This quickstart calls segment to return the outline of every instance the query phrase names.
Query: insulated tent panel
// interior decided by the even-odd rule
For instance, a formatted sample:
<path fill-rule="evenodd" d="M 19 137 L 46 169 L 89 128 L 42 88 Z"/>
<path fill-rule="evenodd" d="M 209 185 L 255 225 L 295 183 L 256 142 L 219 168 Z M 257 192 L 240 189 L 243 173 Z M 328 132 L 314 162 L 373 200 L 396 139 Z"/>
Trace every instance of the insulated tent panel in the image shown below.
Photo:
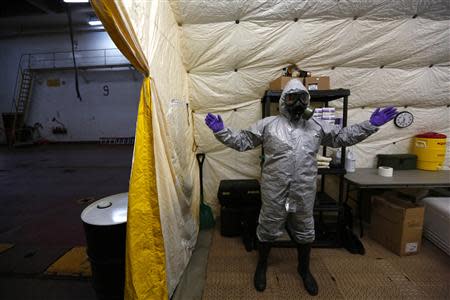
<path fill-rule="evenodd" d="M 207 111 L 221 114 L 227 127 L 244 128 L 261 118 L 261 99 L 270 82 L 279 76 L 282 68 L 294 63 L 316 75 L 330 75 L 332 88 L 347 88 L 351 90 L 349 117 L 349 124 L 367 120 L 376 107 L 390 105 L 412 112 L 416 122 L 407 129 L 398 129 L 391 123 L 362 143 L 355 146 L 357 167 L 374 167 L 377 153 L 408 153 L 414 135 L 431 130 L 450 135 L 450 2 L 445 0 L 357 1 L 342 0 L 314 1 L 243 1 L 235 0 L 225 1 L 187 0 L 151 1 L 125 0 L 124 6 L 148 60 L 152 82 L 154 101 L 155 150 L 160 208 L 165 243 L 169 295 L 172 293 L 189 258 L 196 239 L 198 211 L 198 173 L 194 152 L 206 152 L 206 161 L 204 167 L 206 200 L 218 215 L 217 188 L 221 179 L 258 178 L 260 173 L 260 148 L 242 154 L 227 148 L 215 140 L 203 121 Z M 449 168 L 450 147 L 448 147 L 446 164 Z"/>
<path fill-rule="evenodd" d="M 432 130 L 450 135 L 450 68 L 450 3 L 446 1 L 205 1 L 198 0 L 185 1 L 171 0 L 170 4 L 180 25 L 183 62 L 189 73 L 189 99 L 195 112 L 195 141 L 207 155 L 206 173 L 211 172 L 207 186 L 207 202 L 218 212 L 216 193 L 220 179 L 251 178 L 259 175 L 259 151 L 243 154 L 225 148 L 214 139 L 202 121 L 206 112 L 221 113 L 226 125 L 235 128 L 244 128 L 258 119 L 258 115 L 248 114 L 243 118 L 239 117 L 240 111 L 252 109 L 259 114 L 261 99 L 270 82 L 280 76 L 281 69 L 293 63 L 318 75 L 329 75 L 332 88 L 347 88 L 351 90 L 349 101 L 349 124 L 366 121 L 377 106 L 395 105 L 401 111 L 406 109 L 415 115 L 415 123 L 407 129 L 397 129 L 392 122 L 386 125 L 376 134 L 354 147 L 358 167 L 374 167 L 377 153 L 407 153 L 411 151 L 412 138 L 416 134 Z M 449 165 L 450 151 L 448 147 L 446 166 Z M 248 163 L 242 163 L 239 159 L 245 159 Z"/>
<path fill-rule="evenodd" d="M 198 228 L 199 189 L 198 171 L 193 150 L 193 130 L 192 115 L 188 106 L 188 97 L 187 74 L 181 60 L 179 30 L 167 1 L 124 1 L 124 7 L 133 25 L 149 64 L 151 82 L 153 113 L 153 134 L 155 142 L 155 155 L 157 183 L 161 222 L 164 239 L 168 294 L 171 296 L 188 262 L 196 243 Z M 147 294 L 141 299 L 148 299 L 152 294 Z"/>

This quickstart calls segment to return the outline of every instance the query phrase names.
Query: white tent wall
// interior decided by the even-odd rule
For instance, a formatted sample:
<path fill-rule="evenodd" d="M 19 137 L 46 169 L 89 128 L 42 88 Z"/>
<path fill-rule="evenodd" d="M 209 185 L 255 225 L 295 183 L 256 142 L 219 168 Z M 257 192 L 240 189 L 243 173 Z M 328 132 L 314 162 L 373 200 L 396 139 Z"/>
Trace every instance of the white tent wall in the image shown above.
<path fill-rule="evenodd" d="M 198 233 L 199 189 L 198 170 L 193 149 L 193 131 L 192 116 L 188 105 L 188 88 L 187 74 L 181 60 L 180 47 L 179 29 L 167 1 L 148 1 L 132 0 L 123 2 L 126 12 L 132 22 L 136 34 L 149 63 L 152 93 L 153 121 L 155 156 L 157 175 L 157 185 L 161 219 L 165 246 L 167 281 L 169 296 L 171 296 L 190 258 L 196 242 Z"/>
<path fill-rule="evenodd" d="M 217 190 L 220 179 L 258 178 L 260 170 L 259 163 L 260 150 L 243 153 L 228 149 L 216 141 L 208 128 L 204 125 L 203 118 L 207 112 L 221 113 L 226 126 L 243 129 L 261 117 L 261 99 L 270 82 L 279 76 L 283 67 L 293 63 L 318 75 L 330 75 L 332 88 L 346 88 L 351 89 L 349 117 L 349 124 L 367 120 L 377 106 L 395 105 L 401 111 L 406 109 L 415 115 L 415 123 L 407 129 L 397 129 L 392 122 L 386 125 L 376 134 L 354 147 L 358 167 L 374 167 L 377 153 L 409 153 L 413 135 L 431 130 L 450 135 L 450 66 L 450 5 L 448 1 L 417 0 L 413 1 L 275 1 L 232 1 L 171 0 L 170 4 L 181 27 L 183 63 L 189 72 L 189 98 L 195 113 L 195 139 L 201 151 L 208 153 L 205 168 L 206 200 L 218 214 Z M 450 150 L 448 146 L 446 166 L 449 166 Z"/>
<path fill-rule="evenodd" d="M 198 192 L 197 170 L 193 153 L 193 143 L 199 147 L 195 151 L 207 153 L 204 169 L 206 200 L 218 215 L 217 189 L 221 179 L 258 178 L 260 173 L 260 148 L 241 154 L 220 144 L 204 124 L 206 112 L 221 113 L 226 125 L 235 128 L 244 128 L 261 118 L 261 99 L 270 82 L 279 76 L 282 68 L 294 63 L 314 74 L 330 76 L 332 88 L 346 88 L 351 89 L 349 117 L 349 124 L 367 120 L 374 108 L 393 104 L 401 110 L 406 106 L 415 116 L 415 123 L 407 129 L 398 129 L 391 123 L 384 126 L 379 132 L 355 147 L 358 167 L 373 167 L 377 153 L 408 153 L 414 134 L 432 130 L 450 135 L 450 82 L 449 78 L 450 64 L 450 4 L 447 0 L 359 1 L 337 0 L 331 1 L 254 1 L 232 0 L 226 1 L 186 0 L 152 1 L 126 0 L 125 6 L 149 62 L 154 85 L 153 92 L 155 108 L 154 129 L 158 177 L 158 189 L 168 265 L 169 290 L 171 294 L 176 283 L 188 259 L 196 237 L 196 230 L 192 215 L 197 216 Z M 193 122 L 188 123 L 183 101 L 189 102 Z M 450 155 L 447 151 L 447 168 Z"/>

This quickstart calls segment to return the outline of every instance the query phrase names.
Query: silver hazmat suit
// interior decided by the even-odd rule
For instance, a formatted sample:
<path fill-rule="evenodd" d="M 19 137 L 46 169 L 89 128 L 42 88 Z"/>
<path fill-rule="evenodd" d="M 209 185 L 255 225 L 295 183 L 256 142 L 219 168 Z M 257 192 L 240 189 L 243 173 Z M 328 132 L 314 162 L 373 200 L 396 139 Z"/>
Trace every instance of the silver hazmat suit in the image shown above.
<path fill-rule="evenodd" d="M 280 115 L 267 117 L 259 121 L 246 130 L 234 130 L 227 128 L 215 133 L 215 137 L 224 144 L 239 151 L 245 151 L 263 145 L 265 158 L 262 169 L 261 187 L 262 203 L 257 230 L 257 236 L 260 241 L 270 242 L 281 236 L 286 225 L 296 243 L 304 244 L 313 242 L 315 236 L 313 216 L 313 210 L 316 192 L 317 163 L 316 156 L 320 146 L 339 147 L 353 145 L 363 140 L 379 129 L 367 121 L 344 128 L 338 127 L 314 118 L 293 120 L 286 109 L 284 100 L 287 94 L 307 91 L 299 79 L 292 79 L 285 87 L 280 98 L 279 105 Z M 296 206 L 295 212 L 288 212 L 285 206 L 287 202 Z M 308 93 L 307 101 L 309 105 L 309 93 Z"/>

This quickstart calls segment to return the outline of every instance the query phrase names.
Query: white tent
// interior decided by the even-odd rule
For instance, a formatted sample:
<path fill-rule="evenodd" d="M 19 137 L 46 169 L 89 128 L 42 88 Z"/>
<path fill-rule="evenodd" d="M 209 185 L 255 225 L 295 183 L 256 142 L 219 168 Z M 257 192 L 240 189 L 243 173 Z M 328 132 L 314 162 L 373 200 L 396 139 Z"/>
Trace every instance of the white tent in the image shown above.
<path fill-rule="evenodd" d="M 187 264 L 196 241 L 199 199 L 199 183 L 195 152 L 207 153 L 204 168 L 205 201 L 218 213 L 217 190 L 221 179 L 258 178 L 260 149 L 242 153 L 226 148 L 216 140 L 203 121 L 207 112 L 220 113 L 227 127 L 244 128 L 261 118 L 261 99 L 270 82 L 278 77 L 283 67 L 294 64 L 315 74 L 330 76 L 331 88 L 350 88 L 349 109 L 349 124 L 367 120 L 376 106 L 395 105 L 401 111 L 406 109 L 415 116 L 415 124 L 405 129 L 398 129 L 391 123 L 384 126 L 379 132 L 355 147 L 357 167 L 374 167 L 377 153 L 409 153 L 413 135 L 433 130 L 450 136 L 450 2 L 446 0 L 351 1 L 347 0 L 308 1 L 280 0 L 260 1 L 156 0 L 152 1 L 132 0 L 115 1 L 115 11 L 105 12 L 108 1 L 94 0 L 93 4 L 104 23 L 115 23 L 122 35 L 129 35 L 128 44 L 134 46 L 131 56 L 141 53 L 147 61 L 151 84 L 154 146 L 157 190 L 161 227 L 164 241 L 167 283 L 167 294 L 172 294 Z M 145 278 L 137 279 L 127 273 L 127 293 L 143 299 L 152 293 L 153 287 L 137 288 Z M 138 250 L 144 245 L 128 244 Z M 112 31 L 111 26 L 105 26 L 115 41 Z M 446 164 L 448 168 L 450 155 L 448 151 Z M 138 153 L 135 149 L 134 170 Z"/>

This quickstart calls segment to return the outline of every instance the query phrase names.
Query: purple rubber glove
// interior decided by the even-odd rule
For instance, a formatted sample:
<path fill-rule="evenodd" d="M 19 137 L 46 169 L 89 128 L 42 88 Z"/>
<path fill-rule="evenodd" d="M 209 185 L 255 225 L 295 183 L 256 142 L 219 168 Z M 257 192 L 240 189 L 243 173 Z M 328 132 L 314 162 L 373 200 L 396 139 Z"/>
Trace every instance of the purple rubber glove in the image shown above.
<path fill-rule="evenodd" d="M 377 126 L 381 126 L 386 123 L 393 119 L 397 114 L 397 111 L 395 107 L 390 106 L 385 108 L 381 110 L 378 108 L 373 112 L 369 120 L 372 125 Z"/>
<path fill-rule="evenodd" d="M 217 115 L 217 117 L 214 115 L 210 113 L 209 112 L 205 118 L 205 124 L 215 133 L 224 129 L 224 125 L 220 115 Z"/>

